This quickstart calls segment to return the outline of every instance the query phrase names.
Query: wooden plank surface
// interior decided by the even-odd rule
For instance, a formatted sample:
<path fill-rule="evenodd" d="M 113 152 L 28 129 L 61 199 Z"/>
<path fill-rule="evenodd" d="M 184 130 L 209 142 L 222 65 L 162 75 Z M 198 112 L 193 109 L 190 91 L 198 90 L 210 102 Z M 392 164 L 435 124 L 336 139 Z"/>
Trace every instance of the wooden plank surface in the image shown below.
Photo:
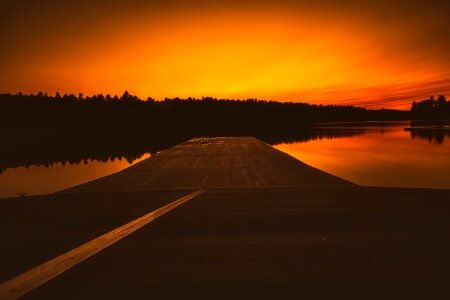
<path fill-rule="evenodd" d="M 136 190 L 182 188 L 240 187 L 300 186 L 351 185 L 353 184 L 305 164 L 290 156 L 273 148 L 257 139 L 249 137 L 224 137 L 220 138 L 198 138 L 186 142 L 164 151 L 118 173 L 63 191 L 66 192 L 83 192 L 125 190 Z"/>
<path fill-rule="evenodd" d="M 5 199 L 0 200 L 0 236 L 1 240 L 0 255 L 0 282 L 5 281 L 95 238 L 107 232 L 193 191 L 194 190 L 170 190 L 172 191 L 126 192 L 69 194 L 58 194 Z"/>
<path fill-rule="evenodd" d="M 0 299 L 15 299 L 21 297 L 84 261 L 94 255 L 124 238 L 139 229 L 204 192 L 204 190 L 199 190 L 180 198 L 129 222 L 69 251 L 31 269 L 7 281 L 0 284 Z"/>
<path fill-rule="evenodd" d="M 212 189 L 88 260 L 54 280 L 30 293 L 30 299 L 69 298 L 136 298 L 150 296 L 157 299 L 344 299 L 445 299 L 450 275 L 450 222 L 448 216 L 450 209 L 450 192 L 445 190 L 377 188 L 342 186 L 338 187 L 315 187 Z"/>
<path fill-rule="evenodd" d="M 450 267 L 450 190 L 361 187 L 311 167 L 253 138 L 198 138 L 171 148 L 116 174 L 56 194 L 22 199 L 7 199 L 1 204 L 0 235 L 5 242 L 0 251 L 0 267 L 5 271 L 4 280 L 25 271 L 125 223 L 150 209 L 155 209 L 198 188 L 207 188 L 206 192 L 93 256 L 27 294 L 24 298 L 39 299 L 121 298 L 194 299 L 297 299 L 449 299 Z"/>

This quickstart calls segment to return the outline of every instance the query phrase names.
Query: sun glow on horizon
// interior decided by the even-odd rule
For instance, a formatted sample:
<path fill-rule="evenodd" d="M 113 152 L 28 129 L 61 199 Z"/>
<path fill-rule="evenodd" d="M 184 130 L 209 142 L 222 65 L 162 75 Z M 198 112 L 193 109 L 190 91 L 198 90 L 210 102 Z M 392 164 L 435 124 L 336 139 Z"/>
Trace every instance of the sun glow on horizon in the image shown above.
<path fill-rule="evenodd" d="M 32 53 L 20 53 L 10 68 L 10 76 L 1 78 L 0 85 L 8 89 L 0 92 L 21 92 L 76 93 L 81 92 L 85 94 L 102 93 L 119 94 L 126 90 L 143 98 L 186 97 L 213 96 L 219 98 L 254 98 L 283 101 L 297 101 L 328 104 L 349 104 L 375 108 L 387 107 L 407 109 L 412 101 L 429 96 L 427 86 L 431 84 L 437 85 L 434 91 L 448 94 L 450 73 L 440 64 L 426 64 L 428 56 L 420 51 L 410 54 L 398 50 L 397 36 L 403 33 L 400 28 L 390 37 L 386 28 L 376 27 L 345 15 L 339 18 L 331 18 L 326 14 L 306 13 L 300 17 L 296 13 L 285 11 L 268 11 L 264 10 L 233 12 L 220 10 L 207 12 L 179 11 L 153 18 L 145 18 L 147 11 L 135 16 L 132 21 L 118 19 L 115 23 L 98 25 L 102 28 L 81 34 L 82 28 L 73 36 L 63 36 L 42 45 Z"/>

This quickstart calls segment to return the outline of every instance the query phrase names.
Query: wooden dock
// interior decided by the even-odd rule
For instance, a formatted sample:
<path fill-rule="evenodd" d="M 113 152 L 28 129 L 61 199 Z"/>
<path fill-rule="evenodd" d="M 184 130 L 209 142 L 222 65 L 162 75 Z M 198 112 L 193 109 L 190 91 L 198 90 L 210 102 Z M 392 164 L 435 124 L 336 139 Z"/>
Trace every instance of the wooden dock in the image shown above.
<path fill-rule="evenodd" d="M 0 298 L 63 299 L 97 298 L 216 299 L 244 298 L 285 299 L 446 299 L 450 294 L 450 190 L 362 187 L 311 167 L 253 138 L 201 138 L 188 141 L 141 162 L 121 172 L 51 195 L 4 199 L 0 200 L 0 270 Z"/>
<path fill-rule="evenodd" d="M 354 185 L 349 182 L 309 166 L 282 152 L 273 148 L 257 139 L 249 137 L 237 137 L 233 138 L 200 138 L 191 140 L 169 149 L 120 172 L 64 191 L 72 193 L 78 192 L 122 191 L 183 188 L 193 189 L 197 188 L 266 187 L 307 186 L 340 185 Z"/>

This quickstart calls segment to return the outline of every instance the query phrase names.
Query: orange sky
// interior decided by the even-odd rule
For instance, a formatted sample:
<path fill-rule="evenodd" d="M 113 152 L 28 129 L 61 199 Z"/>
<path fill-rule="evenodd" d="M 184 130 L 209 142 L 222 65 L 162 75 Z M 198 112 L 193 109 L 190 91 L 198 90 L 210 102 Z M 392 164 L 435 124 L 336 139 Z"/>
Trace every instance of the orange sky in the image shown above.
<path fill-rule="evenodd" d="M 14 92 L 82 93 L 86 94 L 101 93 L 121 94 L 125 89 L 143 98 L 186 97 L 214 96 L 220 98 L 256 98 L 272 100 L 361 105 L 370 108 L 409 108 L 411 102 L 442 93 L 450 95 L 450 73 L 447 16 L 439 18 L 444 4 L 437 2 L 424 8 L 420 3 L 404 2 L 408 9 L 401 5 L 369 1 L 363 6 L 351 1 L 337 2 L 324 1 L 313 4 L 297 1 L 229 1 L 225 2 L 203 1 L 168 1 L 163 4 L 149 1 L 79 1 L 75 4 L 68 1 L 31 1 L 7 1 L 10 13 L 1 23 L 0 33 L 7 47 L 0 47 L 0 92 Z"/>

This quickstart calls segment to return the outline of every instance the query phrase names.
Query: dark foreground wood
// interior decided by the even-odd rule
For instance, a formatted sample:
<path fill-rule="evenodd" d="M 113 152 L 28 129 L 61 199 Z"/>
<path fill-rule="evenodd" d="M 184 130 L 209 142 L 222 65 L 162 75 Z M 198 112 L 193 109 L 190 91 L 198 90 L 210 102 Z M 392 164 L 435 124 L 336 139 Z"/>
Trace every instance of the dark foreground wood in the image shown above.
<path fill-rule="evenodd" d="M 207 191 L 100 252 L 26 295 L 29 299 L 99 299 L 144 298 L 167 299 L 254 299 L 448 299 L 450 295 L 450 190 L 359 187 L 343 181 L 339 184 L 332 184 L 304 186 L 285 186 L 208 188 Z M 109 192 L 65 193 L 21 199 L 8 199 L 0 201 L 0 235 L 3 240 L 0 259 L 1 279 L 5 280 L 127 222 L 192 191 L 172 189 L 166 190 Z"/>

